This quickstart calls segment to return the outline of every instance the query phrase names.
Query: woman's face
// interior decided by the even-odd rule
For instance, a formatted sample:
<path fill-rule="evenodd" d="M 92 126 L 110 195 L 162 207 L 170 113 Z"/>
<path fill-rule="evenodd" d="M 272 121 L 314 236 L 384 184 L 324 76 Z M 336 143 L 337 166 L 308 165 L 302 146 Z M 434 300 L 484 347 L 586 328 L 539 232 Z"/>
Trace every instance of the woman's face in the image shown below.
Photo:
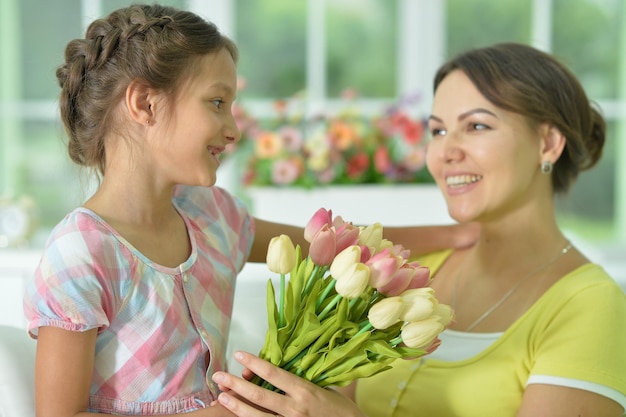
<path fill-rule="evenodd" d="M 429 129 L 432 135 L 427 154 L 428 168 L 445 196 L 451 217 L 461 222 L 472 221 L 494 221 L 509 213 L 530 207 L 539 185 L 540 144 L 539 135 L 522 116 L 500 109 L 487 100 L 461 70 L 455 70 L 445 77 L 435 92 L 432 113 L 429 119 Z"/>

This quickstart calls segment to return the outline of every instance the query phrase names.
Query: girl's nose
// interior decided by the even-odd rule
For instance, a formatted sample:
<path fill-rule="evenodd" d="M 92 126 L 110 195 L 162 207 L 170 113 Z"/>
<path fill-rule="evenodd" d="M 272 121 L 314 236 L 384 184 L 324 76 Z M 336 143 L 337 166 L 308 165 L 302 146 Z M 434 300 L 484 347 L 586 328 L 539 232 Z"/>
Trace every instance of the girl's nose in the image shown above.
<path fill-rule="evenodd" d="M 241 138 L 241 132 L 233 116 L 231 114 L 230 121 L 225 124 L 223 131 L 224 136 L 228 142 L 233 143 L 238 142 Z"/>

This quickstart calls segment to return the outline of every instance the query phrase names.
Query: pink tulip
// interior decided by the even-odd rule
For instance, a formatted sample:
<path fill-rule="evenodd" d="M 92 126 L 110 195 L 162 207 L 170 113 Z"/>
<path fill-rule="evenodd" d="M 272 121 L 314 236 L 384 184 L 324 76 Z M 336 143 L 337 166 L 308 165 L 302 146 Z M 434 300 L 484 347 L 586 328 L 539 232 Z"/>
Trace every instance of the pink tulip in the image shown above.
<path fill-rule="evenodd" d="M 381 288 L 390 282 L 400 266 L 400 263 L 396 257 L 390 254 L 389 249 L 386 249 L 372 256 L 366 263 L 370 269 L 370 286 L 374 288 Z"/>
<path fill-rule="evenodd" d="M 400 257 L 406 260 L 408 260 L 410 256 L 410 250 L 402 246 L 402 245 L 397 244 L 392 247 L 391 252 L 395 255 Z M 417 262 L 414 263 L 418 264 Z"/>
<path fill-rule="evenodd" d="M 337 246 L 336 247 L 336 252 L 338 253 L 342 251 L 346 248 L 357 244 L 359 236 L 359 228 L 358 228 L 350 223 L 345 222 L 341 224 L 335 224 Z"/>
<path fill-rule="evenodd" d="M 320 230 L 315 235 L 310 243 L 309 254 L 315 264 L 321 266 L 327 266 L 331 264 L 336 254 L 336 240 L 335 231 L 330 228 L 328 224 L 324 224 Z"/>
<path fill-rule="evenodd" d="M 415 273 L 414 274 L 406 289 L 413 289 L 426 287 L 430 282 L 430 269 L 427 267 L 418 266 L 413 268 Z"/>
<path fill-rule="evenodd" d="M 366 246 L 360 246 L 361 250 L 361 257 L 360 262 L 365 263 L 370 259 L 373 254 L 372 250 L 368 247 Z"/>
<path fill-rule="evenodd" d="M 392 278 L 390 282 L 382 286 L 377 288 L 378 292 L 382 293 L 383 295 L 390 296 L 396 296 L 400 294 L 405 291 L 412 282 L 413 277 L 415 273 L 415 269 L 405 264 L 399 268 Z"/>
<path fill-rule="evenodd" d="M 315 213 L 309 221 L 306 226 L 304 230 L 304 237 L 306 241 L 310 243 L 313 239 L 316 233 L 325 225 L 332 226 L 332 210 L 327 210 L 323 208 L 319 208 Z"/>

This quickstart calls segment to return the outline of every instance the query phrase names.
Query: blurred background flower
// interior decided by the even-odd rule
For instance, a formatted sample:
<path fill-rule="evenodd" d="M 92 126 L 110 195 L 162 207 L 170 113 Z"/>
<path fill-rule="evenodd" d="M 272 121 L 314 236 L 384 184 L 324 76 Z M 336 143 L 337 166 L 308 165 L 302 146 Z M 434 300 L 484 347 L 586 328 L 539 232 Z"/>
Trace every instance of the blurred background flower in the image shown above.
<path fill-rule="evenodd" d="M 337 113 L 308 116 L 297 107 L 304 107 L 305 101 L 301 96 L 287 101 L 275 101 L 273 117 L 258 120 L 246 110 L 245 105 L 238 104 L 234 110 L 234 115 L 242 133 L 242 140 L 227 151 L 237 158 L 243 171 L 242 182 L 244 186 L 294 186 L 309 187 L 334 184 L 408 183 L 429 183 L 433 181 L 425 166 L 425 120 L 410 114 L 409 108 L 416 98 L 402 100 L 372 116 L 364 115 L 354 103 L 357 93 L 348 89 L 343 96 L 346 104 Z M 288 111 L 295 104 L 296 110 Z"/>

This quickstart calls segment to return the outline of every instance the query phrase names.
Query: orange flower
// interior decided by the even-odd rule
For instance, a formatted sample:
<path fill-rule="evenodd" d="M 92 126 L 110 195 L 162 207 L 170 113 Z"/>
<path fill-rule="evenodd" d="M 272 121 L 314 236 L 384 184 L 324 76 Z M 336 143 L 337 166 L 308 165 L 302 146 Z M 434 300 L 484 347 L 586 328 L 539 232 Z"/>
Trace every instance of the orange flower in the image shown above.
<path fill-rule="evenodd" d="M 336 121 L 330 125 L 329 130 L 329 139 L 333 146 L 338 149 L 343 151 L 347 149 L 355 143 L 357 139 L 357 135 L 355 130 L 353 126 L 346 122 L 340 121 Z"/>
<path fill-rule="evenodd" d="M 268 159 L 276 157 L 281 151 L 283 147 L 283 143 L 279 135 L 273 132 L 266 131 L 259 134 L 260 135 L 256 138 L 255 147 L 255 152 L 258 157 Z"/>

